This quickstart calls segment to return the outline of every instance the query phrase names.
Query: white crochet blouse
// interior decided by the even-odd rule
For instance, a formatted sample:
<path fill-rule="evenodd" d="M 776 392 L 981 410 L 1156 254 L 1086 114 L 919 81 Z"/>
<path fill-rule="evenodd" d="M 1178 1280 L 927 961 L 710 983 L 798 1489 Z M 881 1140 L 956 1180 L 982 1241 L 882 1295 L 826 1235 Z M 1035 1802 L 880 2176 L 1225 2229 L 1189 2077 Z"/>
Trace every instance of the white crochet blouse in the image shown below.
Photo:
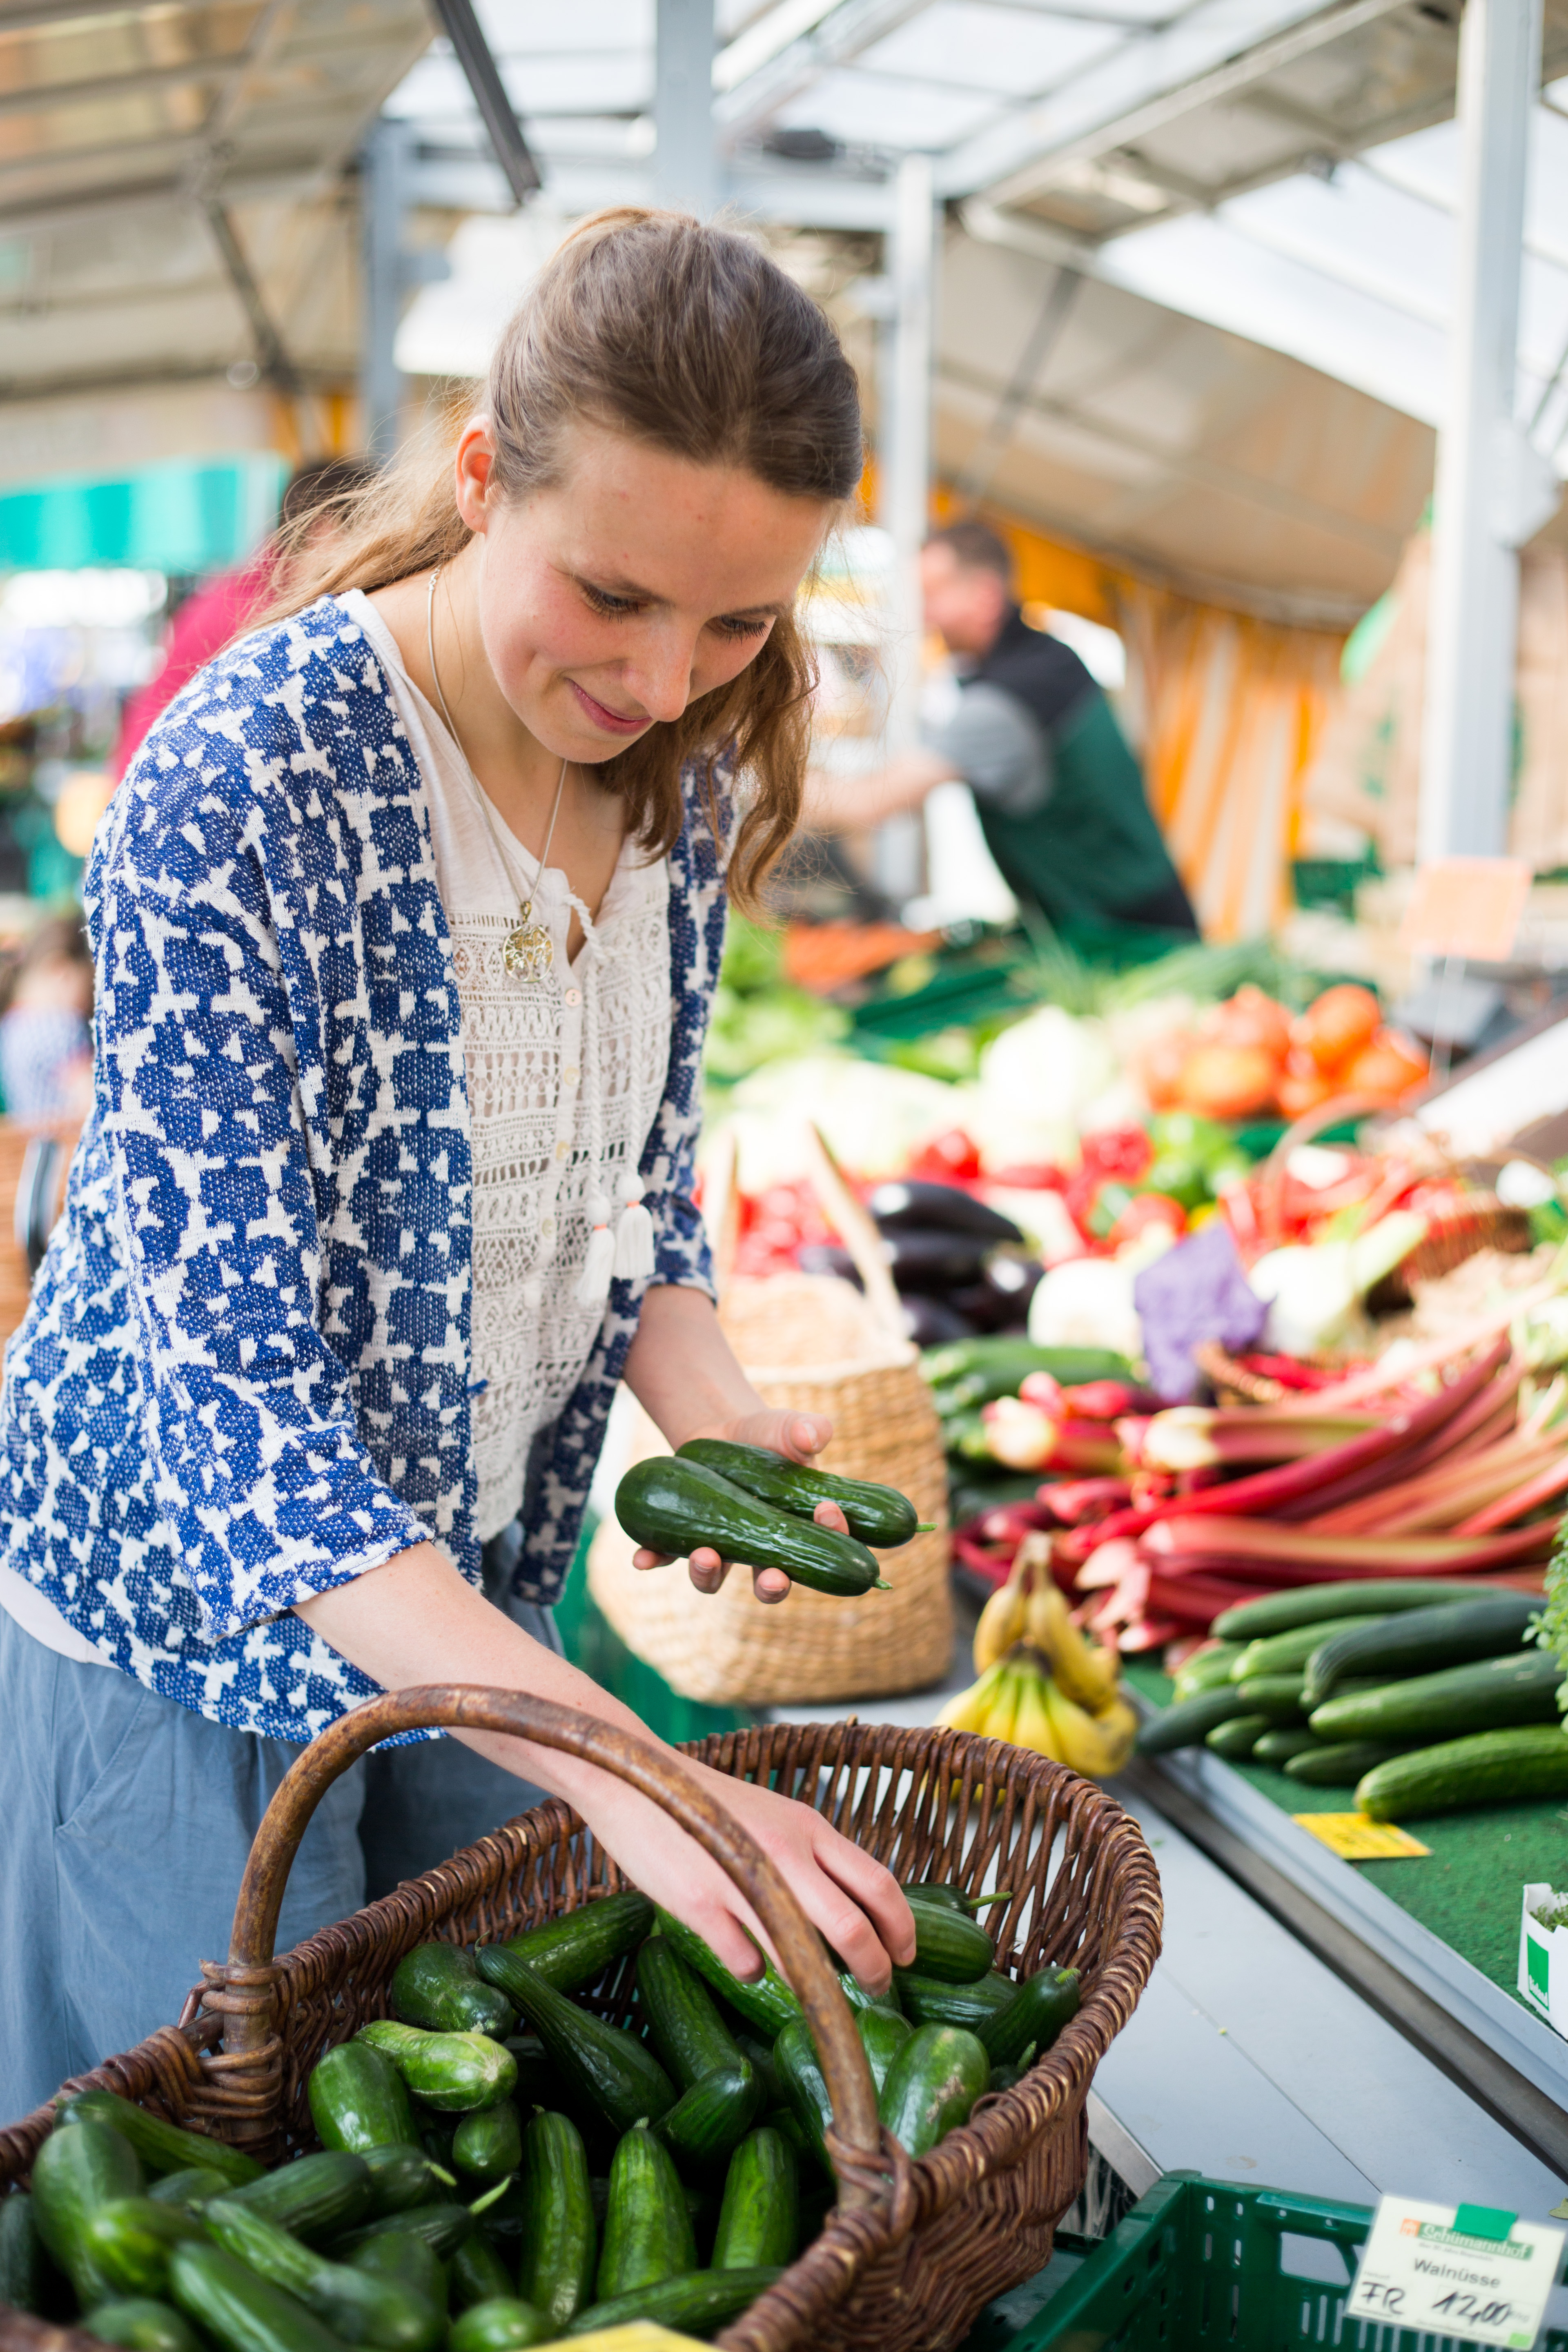
<path fill-rule="evenodd" d="M 460 755 L 439 716 L 413 682 L 376 608 L 356 591 L 340 599 L 367 633 L 385 672 L 427 792 L 438 887 L 453 943 L 470 1118 L 475 1190 L 473 1228 L 473 1446 L 478 1488 L 474 1531 L 484 1541 L 509 1525 L 521 1506 L 531 1444 L 559 1414 L 576 1386 L 605 1316 L 603 1297 L 584 1303 L 575 1296 L 588 1252 L 596 1141 L 605 1192 L 618 1207 L 626 1171 L 635 1171 L 665 1092 L 671 1029 L 667 859 L 651 865 L 628 843 L 574 964 L 566 962 L 571 906 L 565 875 L 538 863 L 490 811 L 514 876 L 536 887 L 534 918 L 551 930 L 555 958 L 544 980 L 530 983 L 505 972 L 501 949 L 518 917 L 518 890 L 502 868 Z"/>

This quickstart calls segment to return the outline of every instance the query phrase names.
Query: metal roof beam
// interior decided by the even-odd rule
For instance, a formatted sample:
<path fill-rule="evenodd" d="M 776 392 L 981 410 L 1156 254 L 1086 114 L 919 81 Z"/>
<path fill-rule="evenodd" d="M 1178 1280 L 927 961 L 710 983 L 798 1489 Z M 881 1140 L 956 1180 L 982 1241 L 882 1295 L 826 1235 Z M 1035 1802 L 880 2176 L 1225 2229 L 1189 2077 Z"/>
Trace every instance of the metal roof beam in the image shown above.
<path fill-rule="evenodd" d="M 520 205 L 542 188 L 542 177 L 472 5 L 472 0 L 431 0 L 431 5 L 450 42 L 486 129 L 495 158 L 507 181 L 515 204 Z"/>
<path fill-rule="evenodd" d="M 721 135 L 732 143 L 740 140 L 834 67 L 844 65 L 924 8 L 927 0 L 843 0 L 817 24 L 764 66 L 714 100 L 714 121 Z"/>
<path fill-rule="evenodd" d="M 127 69 L 124 73 L 106 75 L 68 82 L 43 83 L 0 90 L 0 118 L 46 111 L 56 107 L 73 106 L 140 95 L 172 87 L 209 85 L 222 80 L 241 61 L 233 56 L 185 60 L 178 64 Z"/>

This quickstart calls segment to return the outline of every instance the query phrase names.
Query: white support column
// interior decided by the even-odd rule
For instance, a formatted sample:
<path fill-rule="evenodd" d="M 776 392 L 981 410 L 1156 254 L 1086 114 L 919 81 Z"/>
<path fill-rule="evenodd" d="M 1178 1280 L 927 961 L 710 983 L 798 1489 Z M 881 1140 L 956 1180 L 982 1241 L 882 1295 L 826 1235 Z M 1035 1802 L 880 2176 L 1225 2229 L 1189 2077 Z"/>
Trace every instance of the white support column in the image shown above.
<path fill-rule="evenodd" d="M 713 115 L 714 0 L 656 0 L 655 203 L 707 219 L 719 204 L 719 169 Z"/>
<path fill-rule="evenodd" d="M 359 377 L 363 448 L 378 461 L 391 458 L 398 445 L 405 381 L 395 363 L 395 348 L 405 286 L 401 259 L 404 220 L 407 204 L 409 126 L 402 121 L 383 117 L 374 122 L 362 152 L 361 173 L 363 226 L 363 310 Z"/>
<path fill-rule="evenodd" d="M 1519 585 L 1518 546 L 1541 524 L 1539 467 L 1514 419 L 1515 372 L 1529 136 L 1542 60 L 1542 0 L 1467 0 L 1460 31 L 1458 98 L 1462 149 L 1458 233 L 1447 399 L 1438 446 L 1434 497 L 1434 542 L 1419 817 L 1419 856 L 1495 856 L 1506 853 Z"/>
<path fill-rule="evenodd" d="M 889 703 L 886 747 L 893 756 L 917 744 L 923 626 L 918 559 L 927 531 L 931 473 L 936 212 L 931 158 L 916 152 L 899 166 L 888 263 L 893 299 L 887 363 L 882 373 L 883 414 L 879 439 L 879 520 L 893 541 Z M 879 834 L 879 885 L 896 902 L 921 889 L 923 829 L 918 815 L 888 820 Z"/>

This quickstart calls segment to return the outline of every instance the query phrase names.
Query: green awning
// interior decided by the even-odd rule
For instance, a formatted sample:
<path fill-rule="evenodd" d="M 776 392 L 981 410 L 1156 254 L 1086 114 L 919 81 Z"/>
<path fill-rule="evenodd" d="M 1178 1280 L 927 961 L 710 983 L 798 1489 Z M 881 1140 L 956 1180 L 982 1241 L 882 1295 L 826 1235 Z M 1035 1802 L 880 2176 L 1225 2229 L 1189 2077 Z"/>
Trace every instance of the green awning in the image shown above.
<path fill-rule="evenodd" d="M 0 493 L 0 569 L 48 570 L 116 566 L 197 575 L 226 568 L 250 554 L 276 522 L 287 468 L 281 456 L 265 451 L 224 459 L 167 461 L 128 475 L 68 477 Z"/>

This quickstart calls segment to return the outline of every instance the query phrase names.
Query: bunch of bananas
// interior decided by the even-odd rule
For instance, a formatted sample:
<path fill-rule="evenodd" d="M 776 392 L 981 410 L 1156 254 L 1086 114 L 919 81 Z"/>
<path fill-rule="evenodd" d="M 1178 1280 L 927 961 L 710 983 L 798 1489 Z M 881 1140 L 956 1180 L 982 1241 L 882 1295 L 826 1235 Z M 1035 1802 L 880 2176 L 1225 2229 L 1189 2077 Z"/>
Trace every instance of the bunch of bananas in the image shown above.
<path fill-rule="evenodd" d="M 1033 1538 L 1021 1546 L 1008 1581 L 986 1603 L 976 1630 L 973 1653 L 979 1681 L 949 1703 L 937 1720 L 944 1726 L 1008 1741 L 1059 1761 L 1087 1777 L 1101 1780 L 1122 1769 L 1131 1752 L 1139 1718 L 1118 1692 L 1118 1654 L 1088 1641 L 1071 1620 L 1067 1602 L 1049 1570 L 1049 1538 Z"/>

